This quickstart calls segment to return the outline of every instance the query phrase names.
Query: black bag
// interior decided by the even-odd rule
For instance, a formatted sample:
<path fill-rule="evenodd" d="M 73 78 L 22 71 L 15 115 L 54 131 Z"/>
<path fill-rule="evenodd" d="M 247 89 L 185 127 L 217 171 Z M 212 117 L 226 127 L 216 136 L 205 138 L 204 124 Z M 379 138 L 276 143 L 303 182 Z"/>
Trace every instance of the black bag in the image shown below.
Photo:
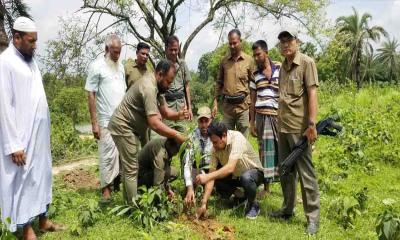
<path fill-rule="evenodd" d="M 176 92 L 172 93 L 165 93 L 165 96 L 164 94 L 166 101 L 170 102 L 171 101 L 175 101 L 175 100 L 184 98 L 184 96 L 183 92 Z"/>
<path fill-rule="evenodd" d="M 244 102 L 247 96 L 247 94 L 245 93 L 241 93 L 238 95 L 231 96 L 227 95 L 224 95 L 224 98 L 228 104 L 240 104 Z"/>

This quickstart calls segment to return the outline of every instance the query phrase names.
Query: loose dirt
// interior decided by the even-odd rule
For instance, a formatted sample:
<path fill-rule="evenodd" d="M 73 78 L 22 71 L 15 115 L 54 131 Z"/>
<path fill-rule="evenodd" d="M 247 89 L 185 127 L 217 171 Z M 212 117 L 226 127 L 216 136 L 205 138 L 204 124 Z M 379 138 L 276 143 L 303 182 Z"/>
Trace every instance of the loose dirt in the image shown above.
<path fill-rule="evenodd" d="M 78 169 L 71 170 L 70 172 L 65 173 L 62 177 L 63 180 L 66 185 L 74 189 L 83 189 L 81 188 L 88 189 L 98 189 L 99 187 L 99 181 L 97 177 L 92 173 L 82 168 L 78 168 Z"/>
<path fill-rule="evenodd" d="M 212 218 L 201 219 L 197 219 L 194 217 L 183 215 L 179 218 L 179 222 L 188 226 L 194 231 L 202 235 L 204 239 L 209 240 L 235 240 L 234 233 L 234 229 L 230 226 L 223 224 Z"/>

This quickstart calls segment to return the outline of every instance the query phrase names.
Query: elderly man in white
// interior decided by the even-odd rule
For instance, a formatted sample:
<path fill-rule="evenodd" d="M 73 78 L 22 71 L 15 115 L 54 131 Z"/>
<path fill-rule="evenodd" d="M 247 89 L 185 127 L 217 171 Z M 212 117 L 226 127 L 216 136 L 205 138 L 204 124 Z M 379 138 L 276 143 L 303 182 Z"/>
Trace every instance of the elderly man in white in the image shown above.
<path fill-rule="evenodd" d="M 119 174 L 119 156 L 118 151 L 107 128 L 110 119 L 114 111 L 123 98 L 126 91 L 126 87 L 124 67 L 119 60 L 121 49 L 121 42 L 119 36 L 112 34 L 107 36 L 105 44 L 105 55 L 97 59 L 90 67 L 84 90 L 88 91 L 88 101 L 94 138 L 99 139 L 99 162 L 100 182 L 102 190 L 102 203 L 109 203 L 111 199 L 111 185 Z"/>
<path fill-rule="evenodd" d="M 25 17 L 20 17 L 15 20 L 12 31 L 13 39 L 9 46 L 0 56 L 0 87 L 1 91 L 0 98 L 0 195 L 1 217 L 2 222 L 6 224 L 10 231 L 14 232 L 19 228 L 23 228 L 23 239 L 36 239 L 36 235 L 30 224 L 39 216 L 39 228 L 41 232 L 62 230 L 64 227 L 51 222 L 47 217 L 47 210 L 52 198 L 52 162 L 50 144 L 50 122 L 48 106 L 40 72 L 36 62 L 33 58 L 37 39 L 37 31 L 33 21 Z"/>

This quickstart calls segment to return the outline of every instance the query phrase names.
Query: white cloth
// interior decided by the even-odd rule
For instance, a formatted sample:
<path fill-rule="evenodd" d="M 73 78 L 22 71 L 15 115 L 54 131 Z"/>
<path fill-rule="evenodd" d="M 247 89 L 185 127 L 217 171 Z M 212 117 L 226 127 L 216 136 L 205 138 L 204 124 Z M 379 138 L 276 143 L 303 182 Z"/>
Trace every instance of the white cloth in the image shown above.
<path fill-rule="evenodd" d="M 100 132 L 101 132 L 98 151 L 99 153 L 99 163 L 100 181 L 100 185 L 102 189 L 112 183 L 114 179 L 118 176 L 119 172 L 119 153 L 108 129 L 101 127 Z"/>
<path fill-rule="evenodd" d="M 30 19 L 26 17 L 19 17 L 14 21 L 13 28 L 13 29 L 18 31 L 25 32 L 37 32 L 36 26 L 34 22 Z"/>
<path fill-rule="evenodd" d="M 193 146 L 188 146 L 183 157 L 183 173 L 185 185 L 187 187 L 193 185 L 194 172 L 208 169 L 211 161 L 210 156 L 212 147 L 213 147 L 210 137 L 204 137 L 202 136 L 199 128 L 196 128 L 190 138 L 193 143 Z M 201 162 L 197 163 L 199 168 L 193 171 L 193 167 L 197 168 L 197 166 L 193 166 L 196 160 L 195 157 L 197 150 L 201 157 Z"/>
<path fill-rule="evenodd" d="M 8 47 L 0 56 L 0 87 L 1 91 L 0 98 L 0 202 L 2 219 L 3 223 L 9 217 L 12 223 L 8 226 L 11 231 L 16 231 L 16 224 L 24 224 L 29 220 L 46 211 L 46 206 L 51 203 L 52 195 L 52 162 L 50 144 L 50 116 L 41 75 L 35 60 L 28 63 L 24 61 L 22 56 L 11 42 Z M 24 150 L 26 154 L 26 166 L 19 167 L 12 162 L 11 154 L 20 150 Z"/>
<path fill-rule="evenodd" d="M 123 65 L 119 62 L 118 63 L 119 66 L 117 71 L 111 68 L 106 61 L 105 57 L 100 57 L 90 66 L 86 82 L 85 89 L 90 92 L 96 92 L 96 107 L 98 118 L 98 122 L 101 127 L 107 128 L 110 119 L 114 111 L 118 106 L 125 95 L 126 89 L 125 74 Z"/>

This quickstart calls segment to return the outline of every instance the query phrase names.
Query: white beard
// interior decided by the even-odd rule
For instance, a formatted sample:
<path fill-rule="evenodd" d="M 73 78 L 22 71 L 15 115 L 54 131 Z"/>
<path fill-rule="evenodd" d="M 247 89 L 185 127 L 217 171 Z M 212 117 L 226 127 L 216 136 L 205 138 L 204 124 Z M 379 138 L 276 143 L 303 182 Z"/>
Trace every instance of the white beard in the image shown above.
<path fill-rule="evenodd" d="M 106 62 L 109 68 L 114 72 L 119 72 L 119 61 L 115 62 L 111 59 L 109 54 L 105 54 L 107 55 L 105 56 Z"/>

